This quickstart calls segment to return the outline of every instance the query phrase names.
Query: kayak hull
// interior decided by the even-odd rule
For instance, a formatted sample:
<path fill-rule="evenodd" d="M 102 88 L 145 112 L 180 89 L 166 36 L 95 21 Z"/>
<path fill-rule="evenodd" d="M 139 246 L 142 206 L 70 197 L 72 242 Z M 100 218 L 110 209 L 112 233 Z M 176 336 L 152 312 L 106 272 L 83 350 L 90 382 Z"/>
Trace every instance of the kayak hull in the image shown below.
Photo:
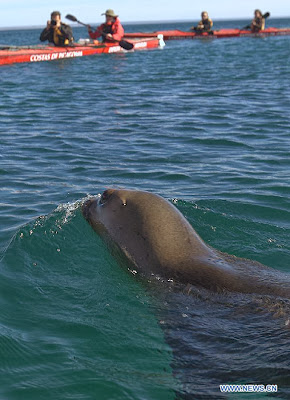
<path fill-rule="evenodd" d="M 16 63 L 48 61 L 94 55 L 98 54 L 119 53 L 127 52 L 119 44 L 113 43 L 92 43 L 83 45 L 76 43 L 72 46 L 58 47 L 51 45 L 21 46 L 0 46 L 0 65 L 4 65 Z M 157 37 L 156 35 L 149 38 L 132 39 L 130 41 L 134 46 L 131 51 L 151 49 L 155 48 L 162 47 L 164 42 L 162 36 Z"/>
<path fill-rule="evenodd" d="M 140 39 L 144 37 L 153 37 L 159 34 L 162 34 L 165 41 L 168 40 L 198 39 L 203 39 L 207 38 L 212 39 L 222 38 L 241 37 L 258 37 L 279 36 L 290 35 L 290 28 L 273 28 L 269 27 L 262 31 L 258 32 L 253 32 L 249 30 L 231 29 L 222 29 L 212 32 L 212 34 L 206 33 L 187 32 L 179 30 L 168 30 L 164 31 L 148 32 L 126 33 L 124 38 L 127 39 L 137 38 Z"/>

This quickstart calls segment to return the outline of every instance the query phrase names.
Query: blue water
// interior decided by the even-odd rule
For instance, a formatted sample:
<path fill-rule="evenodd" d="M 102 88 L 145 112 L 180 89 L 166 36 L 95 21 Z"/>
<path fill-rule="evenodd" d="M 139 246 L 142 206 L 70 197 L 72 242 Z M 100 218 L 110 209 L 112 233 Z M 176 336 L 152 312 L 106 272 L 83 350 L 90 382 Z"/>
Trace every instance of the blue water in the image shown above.
<path fill-rule="evenodd" d="M 265 398 L 263 394 L 222 395 L 218 385 L 228 383 L 278 384 L 278 393 L 267 395 L 266 399 L 290 399 L 289 303 L 282 300 L 235 294 L 216 294 L 192 288 L 191 293 L 173 288 L 168 284 L 145 281 L 129 273 L 111 253 L 82 217 L 80 207 L 87 195 L 96 195 L 109 187 L 140 189 L 157 193 L 173 202 L 207 243 L 222 251 L 257 261 L 290 274 L 290 82 L 290 37 L 249 38 L 168 42 L 164 49 L 122 54 L 104 55 L 31 64 L 1 66 L 0 124 L 0 400 L 37 399 L 229 399 Z M 19 31 L 0 31 L 0 44 L 38 44 L 39 29 Z M 187 30 L 191 23 L 127 25 L 127 31 L 177 28 Z M 248 21 L 219 22 L 215 28 L 244 26 Z M 269 21 L 268 26 L 290 26 L 290 19 Z M 74 28 L 76 39 L 87 36 L 84 28 Z"/>

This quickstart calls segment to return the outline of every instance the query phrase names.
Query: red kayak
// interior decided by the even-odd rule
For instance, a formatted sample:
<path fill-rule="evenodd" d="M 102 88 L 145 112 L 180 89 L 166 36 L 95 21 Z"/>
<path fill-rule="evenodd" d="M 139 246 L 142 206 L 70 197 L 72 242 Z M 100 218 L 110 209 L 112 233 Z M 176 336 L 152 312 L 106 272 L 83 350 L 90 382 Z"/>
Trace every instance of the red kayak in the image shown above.
<path fill-rule="evenodd" d="M 52 45 L 19 46 L 0 45 L 0 65 L 10 64 L 15 63 L 32 62 L 49 61 L 62 59 L 79 57 L 99 54 L 108 53 L 121 53 L 127 51 L 117 43 L 100 43 L 86 43 L 84 44 L 76 43 L 71 46 L 61 47 L 56 47 Z M 129 41 L 134 45 L 132 51 L 156 48 L 165 46 L 164 45 L 162 34 L 159 36 L 155 35 L 149 38 L 133 39 Z"/>
<path fill-rule="evenodd" d="M 126 39 L 138 38 L 153 37 L 159 34 L 163 35 L 164 40 L 178 40 L 187 39 L 220 38 L 243 37 L 258 37 L 277 36 L 290 35 L 290 28 L 277 28 L 269 27 L 262 31 L 258 32 L 253 32 L 249 30 L 231 29 L 222 29 L 214 31 L 211 33 L 205 33 L 187 32 L 179 30 L 172 30 L 152 32 L 148 32 L 126 33 L 125 36 Z"/>

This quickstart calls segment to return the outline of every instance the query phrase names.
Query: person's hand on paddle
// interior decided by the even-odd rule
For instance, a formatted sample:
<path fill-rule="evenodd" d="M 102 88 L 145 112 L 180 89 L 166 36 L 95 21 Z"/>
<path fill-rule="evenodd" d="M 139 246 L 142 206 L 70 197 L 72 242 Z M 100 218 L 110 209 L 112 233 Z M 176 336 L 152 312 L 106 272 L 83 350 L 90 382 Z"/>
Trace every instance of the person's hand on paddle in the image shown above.
<path fill-rule="evenodd" d="M 109 33 L 105 35 L 106 39 L 113 40 L 113 38 L 112 34 Z"/>
<path fill-rule="evenodd" d="M 89 33 L 93 31 L 91 26 L 88 24 L 86 25 Z"/>

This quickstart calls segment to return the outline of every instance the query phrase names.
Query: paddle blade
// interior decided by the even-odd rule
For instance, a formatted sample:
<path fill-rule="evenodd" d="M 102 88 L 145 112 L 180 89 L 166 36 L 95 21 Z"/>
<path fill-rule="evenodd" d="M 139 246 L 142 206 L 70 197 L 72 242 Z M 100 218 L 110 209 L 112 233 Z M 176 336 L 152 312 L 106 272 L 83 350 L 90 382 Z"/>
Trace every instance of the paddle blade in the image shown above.
<path fill-rule="evenodd" d="M 123 40 L 119 41 L 119 43 L 120 47 L 124 48 L 126 50 L 132 50 L 134 46 L 133 44 L 125 40 Z"/>
<path fill-rule="evenodd" d="M 68 14 L 64 17 L 67 19 L 74 22 L 78 22 L 77 18 L 75 16 Z"/>

